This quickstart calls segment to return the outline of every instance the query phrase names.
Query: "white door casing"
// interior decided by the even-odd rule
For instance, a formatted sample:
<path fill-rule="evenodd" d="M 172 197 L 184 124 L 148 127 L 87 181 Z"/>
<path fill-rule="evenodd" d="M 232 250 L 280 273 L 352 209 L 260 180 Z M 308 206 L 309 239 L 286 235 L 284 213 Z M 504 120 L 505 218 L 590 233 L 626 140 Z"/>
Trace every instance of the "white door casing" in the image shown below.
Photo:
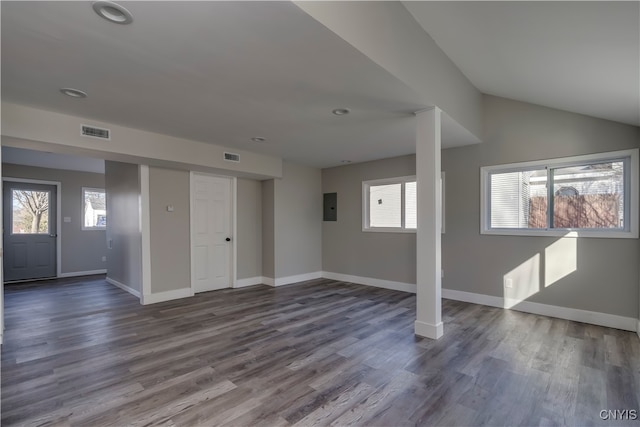
<path fill-rule="evenodd" d="M 191 285 L 194 293 L 209 291 L 231 287 L 233 282 L 233 245 L 232 241 L 233 223 L 233 196 L 232 191 L 233 178 L 208 175 L 191 172 Z"/>

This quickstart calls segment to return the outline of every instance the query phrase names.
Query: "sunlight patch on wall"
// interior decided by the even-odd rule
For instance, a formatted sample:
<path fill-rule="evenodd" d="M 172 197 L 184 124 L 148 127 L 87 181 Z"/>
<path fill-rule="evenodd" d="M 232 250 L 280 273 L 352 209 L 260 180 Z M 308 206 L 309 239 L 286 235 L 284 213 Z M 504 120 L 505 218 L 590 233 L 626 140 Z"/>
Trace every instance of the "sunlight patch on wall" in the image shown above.
<path fill-rule="evenodd" d="M 545 287 L 548 287 L 577 270 L 577 239 L 568 235 L 549 245 L 545 250 Z"/>
<path fill-rule="evenodd" d="M 511 308 L 538 292 L 540 289 L 540 254 L 536 254 L 506 274 L 504 276 L 505 289 L 504 307 Z"/>

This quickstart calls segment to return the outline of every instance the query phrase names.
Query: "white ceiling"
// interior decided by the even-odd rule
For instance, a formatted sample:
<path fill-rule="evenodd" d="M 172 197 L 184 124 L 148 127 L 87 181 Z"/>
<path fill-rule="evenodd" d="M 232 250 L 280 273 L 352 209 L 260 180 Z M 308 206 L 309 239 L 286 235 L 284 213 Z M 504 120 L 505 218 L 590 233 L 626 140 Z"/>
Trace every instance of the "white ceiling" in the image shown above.
<path fill-rule="evenodd" d="M 634 125 L 640 125 L 640 2 L 600 1 L 565 1 L 455 2 L 403 2 L 407 9 L 449 57 L 481 92 Z"/>
<path fill-rule="evenodd" d="M 103 20 L 94 13 L 90 2 L 2 2 L 2 96 L 4 100 L 189 139 L 276 155 L 292 161 L 319 167 L 339 165 L 342 160 L 363 161 L 415 152 L 415 132 L 412 112 L 424 108 L 412 90 L 290 2 L 120 2 L 136 17 L 131 25 L 118 25 Z M 88 99 L 72 99 L 59 94 L 60 87 L 71 87 L 87 91 Z M 336 107 L 349 107 L 351 115 L 338 117 L 330 113 Z M 265 137 L 268 142 L 261 144 L 251 142 L 253 136 Z"/>
<path fill-rule="evenodd" d="M 415 92 L 290 2 L 120 2 L 134 14 L 134 23 L 126 26 L 106 22 L 94 13 L 89 2 L 2 2 L 2 100 L 174 136 L 274 155 L 299 163 L 320 167 L 340 165 L 342 160 L 357 162 L 415 153 L 415 130 L 411 112 L 424 108 Z M 487 93 L 638 125 L 639 119 L 638 3 L 603 2 L 404 2 L 409 11 L 480 91 Z M 466 131 L 447 116 L 443 124 L 443 148 L 468 143 Z M 59 94 L 60 87 L 73 87 L 86 91 L 90 97 L 79 101 Z M 340 117 L 331 114 L 332 108 L 349 107 L 353 113 Z M 268 142 L 260 144 L 249 141 L 254 136 L 266 137 Z"/>

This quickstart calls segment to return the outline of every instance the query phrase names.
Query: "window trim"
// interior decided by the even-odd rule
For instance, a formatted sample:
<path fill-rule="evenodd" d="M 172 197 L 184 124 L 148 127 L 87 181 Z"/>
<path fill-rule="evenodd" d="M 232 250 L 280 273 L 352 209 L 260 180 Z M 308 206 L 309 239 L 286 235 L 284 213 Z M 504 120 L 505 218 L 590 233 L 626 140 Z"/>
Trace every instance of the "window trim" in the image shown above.
<path fill-rule="evenodd" d="M 82 187 L 81 192 L 81 231 L 102 231 L 106 230 L 106 226 L 95 226 L 91 227 L 89 226 L 85 226 L 85 191 L 94 192 L 103 192 L 105 195 L 105 204 L 106 202 L 106 189 L 102 188 L 90 187 Z"/>
<path fill-rule="evenodd" d="M 481 167 L 480 172 L 480 233 L 484 235 L 529 236 L 535 236 L 609 238 L 638 238 L 639 184 L 638 172 L 639 150 L 635 149 L 617 151 L 542 160 Z M 579 165 L 594 164 L 616 160 L 625 162 L 624 190 L 625 214 L 629 218 L 623 229 L 582 229 L 560 228 L 531 229 L 519 228 L 490 228 L 490 174 L 497 172 L 504 173 L 525 171 L 530 169 L 559 168 Z"/>
<path fill-rule="evenodd" d="M 417 228 L 405 228 L 405 183 L 410 182 L 417 182 L 416 175 L 411 176 L 407 176 L 379 179 L 363 181 L 362 184 L 362 232 L 403 233 L 416 233 Z M 401 227 L 371 227 L 369 223 L 369 190 L 371 186 L 398 184 L 398 183 L 402 184 L 401 201 Z"/>

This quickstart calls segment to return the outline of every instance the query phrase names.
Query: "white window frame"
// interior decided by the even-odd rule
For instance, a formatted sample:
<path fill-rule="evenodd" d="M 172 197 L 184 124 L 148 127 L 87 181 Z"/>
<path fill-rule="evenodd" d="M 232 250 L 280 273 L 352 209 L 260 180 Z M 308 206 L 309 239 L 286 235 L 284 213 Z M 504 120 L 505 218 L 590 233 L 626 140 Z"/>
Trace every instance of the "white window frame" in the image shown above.
<path fill-rule="evenodd" d="M 405 228 L 405 184 L 408 182 L 417 182 L 416 176 L 403 176 L 405 177 L 400 177 L 362 181 L 362 231 L 367 232 L 407 233 L 416 233 L 417 228 Z M 370 199 L 369 197 L 370 193 L 369 189 L 373 186 L 386 185 L 390 185 L 391 184 L 402 184 L 401 191 L 401 227 L 371 227 L 370 224 L 369 205 Z"/>
<path fill-rule="evenodd" d="M 83 231 L 102 230 L 106 230 L 106 226 L 95 226 L 93 227 L 85 226 L 85 192 L 89 191 L 90 192 L 101 192 L 105 194 L 105 203 L 106 201 L 106 190 L 103 188 L 86 187 L 82 187 L 81 194 L 81 230 Z"/>
<path fill-rule="evenodd" d="M 481 167 L 480 188 L 481 195 L 480 218 L 480 233 L 487 235 L 524 236 L 556 236 L 602 238 L 638 238 L 638 198 L 639 190 L 638 167 L 639 149 L 634 149 L 545 160 Z M 614 229 L 588 229 L 554 228 L 537 229 L 527 228 L 492 228 L 490 222 L 491 218 L 490 209 L 490 175 L 497 172 L 503 173 L 524 171 L 534 169 L 550 169 L 607 162 L 611 161 L 625 161 L 624 190 L 625 220 L 624 228 Z"/>

